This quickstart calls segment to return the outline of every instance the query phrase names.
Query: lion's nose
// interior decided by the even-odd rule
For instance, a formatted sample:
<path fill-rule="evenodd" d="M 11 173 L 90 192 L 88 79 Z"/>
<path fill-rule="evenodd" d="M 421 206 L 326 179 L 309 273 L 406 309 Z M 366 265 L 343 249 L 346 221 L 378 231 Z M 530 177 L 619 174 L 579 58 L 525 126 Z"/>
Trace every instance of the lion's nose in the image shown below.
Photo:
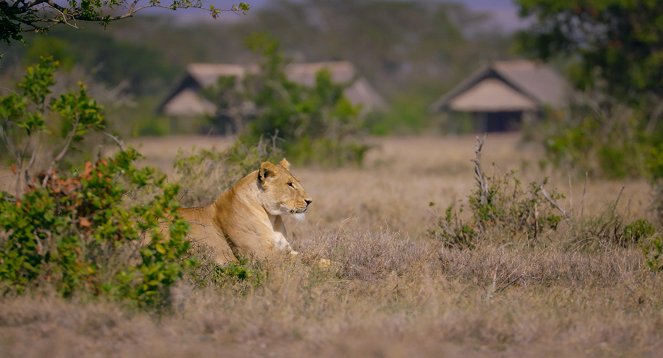
<path fill-rule="evenodd" d="M 311 204 L 312 203 L 312 199 L 306 199 L 304 200 L 307 206 Z"/>

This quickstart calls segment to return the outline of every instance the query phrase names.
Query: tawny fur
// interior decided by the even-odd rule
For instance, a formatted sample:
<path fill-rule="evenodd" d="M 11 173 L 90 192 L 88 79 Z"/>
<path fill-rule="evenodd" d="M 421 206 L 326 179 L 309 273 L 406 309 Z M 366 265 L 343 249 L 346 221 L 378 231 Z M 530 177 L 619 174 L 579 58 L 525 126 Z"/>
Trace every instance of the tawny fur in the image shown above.
<path fill-rule="evenodd" d="M 237 261 L 237 256 L 261 259 L 278 252 L 297 254 L 290 246 L 282 215 L 293 214 L 302 214 L 306 211 L 311 200 L 297 179 L 289 171 L 289 163 L 284 159 L 278 165 L 267 162 L 262 163 L 259 169 L 249 174 L 240 180 L 232 187 L 217 198 L 215 202 L 206 207 L 194 208 L 182 208 L 177 211 L 190 225 L 188 237 L 192 242 L 203 244 L 213 250 L 212 256 L 219 265 Z"/>

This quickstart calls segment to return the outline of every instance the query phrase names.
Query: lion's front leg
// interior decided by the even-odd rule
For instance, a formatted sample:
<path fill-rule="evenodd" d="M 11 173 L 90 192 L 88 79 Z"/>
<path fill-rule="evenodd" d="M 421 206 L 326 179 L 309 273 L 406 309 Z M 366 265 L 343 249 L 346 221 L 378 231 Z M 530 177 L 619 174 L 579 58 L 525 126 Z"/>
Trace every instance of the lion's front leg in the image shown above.
<path fill-rule="evenodd" d="M 287 231 L 283 222 L 281 216 L 276 216 L 273 222 L 273 226 L 274 234 L 273 239 L 275 248 L 279 251 L 288 253 L 294 256 L 299 254 L 297 251 L 293 250 L 290 244 L 287 239 Z"/>

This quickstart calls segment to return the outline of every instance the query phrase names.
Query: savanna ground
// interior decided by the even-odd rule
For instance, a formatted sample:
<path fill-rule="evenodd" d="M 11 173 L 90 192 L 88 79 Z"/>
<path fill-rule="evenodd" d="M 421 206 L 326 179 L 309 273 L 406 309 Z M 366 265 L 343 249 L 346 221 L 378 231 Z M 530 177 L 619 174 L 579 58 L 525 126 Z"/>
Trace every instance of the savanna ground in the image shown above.
<path fill-rule="evenodd" d="M 292 168 L 314 200 L 305 222 L 287 221 L 293 247 L 303 253 L 331 258 L 338 264 L 330 270 L 319 269 L 299 260 L 275 260 L 262 264 L 263 277 L 198 290 L 182 283 L 173 291 L 174 310 L 159 317 L 130 310 L 112 303 L 37 297 L 0 298 L 0 356 L 321 356 L 528 356 L 658 356 L 663 346 L 663 275 L 650 272 L 645 266 L 641 248 L 612 246 L 590 251 L 574 249 L 568 245 L 571 229 L 565 224 L 542 245 L 528 245 L 526 239 L 495 232 L 495 239 L 479 244 L 475 250 L 451 250 L 425 234 L 449 203 L 464 200 L 473 188 L 474 137 L 378 138 L 364 168 L 336 169 Z M 572 175 L 540 170 L 536 148 L 520 144 L 516 135 L 494 135 L 487 138 L 483 153 L 484 168 L 489 175 L 515 169 L 524 183 L 550 176 L 550 185 L 567 196 L 558 203 L 573 214 L 598 215 L 617 201 L 616 211 L 629 219 L 649 216 L 650 190 L 645 181 L 592 181 Z M 226 146 L 230 140 L 190 137 L 141 140 L 142 150 L 148 162 L 172 174 L 171 164 L 178 148 Z M 6 171 L 0 173 L 0 181 L 9 178 Z"/>

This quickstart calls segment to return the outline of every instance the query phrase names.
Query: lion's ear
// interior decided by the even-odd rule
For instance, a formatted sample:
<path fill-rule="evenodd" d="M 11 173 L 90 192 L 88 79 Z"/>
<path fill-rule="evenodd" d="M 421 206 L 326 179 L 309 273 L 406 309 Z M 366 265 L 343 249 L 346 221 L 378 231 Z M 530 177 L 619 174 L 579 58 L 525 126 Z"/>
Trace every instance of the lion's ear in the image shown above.
<path fill-rule="evenodd" d="M 288 159 L 283 158 L 279 163 L 281 166 L 287 170 L 289 170 L 290 167 L 290 163 L 286 160 Z"/>
<path fill-rule="evenodd" d="M 261 184 L 268 178 L 274 176 L 275 174 L 275 165 L 269 162 L 264 162 L 260 165 L 258 177 Z"/>

